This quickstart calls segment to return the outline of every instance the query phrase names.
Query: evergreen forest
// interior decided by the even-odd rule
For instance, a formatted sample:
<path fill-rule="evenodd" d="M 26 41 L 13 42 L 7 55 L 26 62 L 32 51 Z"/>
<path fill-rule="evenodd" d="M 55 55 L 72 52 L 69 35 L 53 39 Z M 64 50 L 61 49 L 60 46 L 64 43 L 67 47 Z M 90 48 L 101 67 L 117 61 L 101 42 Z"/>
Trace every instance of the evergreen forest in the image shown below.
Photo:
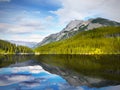
<path fill-rule="evenodd" d="M 33 50 L 25 46 L 17 45 L 16 45 L 4 40 L 0 40 L 0 54 L 13 54 L 26 53 L 33 53 Z"/>
<path fill-rule="evenodd" d="M 67 39 L 55 42 L 52 42 L 52 43 L 41 46 L 38 47 L 34 49 L 35 53 L 42 54 L 120 54 L 120 26 L 116 27 L 110 26 L 106 27 L 94 28 L 96 29 L 80 32 L 74 36 Z"/>

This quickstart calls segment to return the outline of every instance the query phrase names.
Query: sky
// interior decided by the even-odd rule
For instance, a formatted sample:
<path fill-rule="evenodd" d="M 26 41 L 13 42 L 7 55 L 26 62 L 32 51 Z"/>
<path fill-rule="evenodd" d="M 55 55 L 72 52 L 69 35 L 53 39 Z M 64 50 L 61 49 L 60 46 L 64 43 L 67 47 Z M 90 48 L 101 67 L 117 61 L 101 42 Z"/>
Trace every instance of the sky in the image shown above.
<path fill-rule="evenodd" d="M 120 22 L 120 0 L 0 0 L 0 39 L 8 40 L 36 42 L 40 42 L 42 39 L 51 34 L 56 33 L 60 31 L 72 20 L 78 19 L 79 20 L 86 20 L 92 18 L 101 17 Z"/>

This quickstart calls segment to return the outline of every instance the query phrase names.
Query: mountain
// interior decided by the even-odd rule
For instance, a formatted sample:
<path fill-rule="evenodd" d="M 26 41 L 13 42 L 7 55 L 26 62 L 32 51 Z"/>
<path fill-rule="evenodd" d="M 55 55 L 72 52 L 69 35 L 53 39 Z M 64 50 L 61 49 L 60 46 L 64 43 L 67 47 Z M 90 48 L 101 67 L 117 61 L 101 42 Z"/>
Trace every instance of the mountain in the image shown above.
<path fill-rule="evenodd" d="M 35 48 L 35 52 L 39 54 L 39 53 L 42 54 L 120 54 L 120 26 L 108 26 L 106 27 L 101 27 L 86 31 L 80 32 L 77 34 L 67 39 L 55 42 L 54 42 Z"/>
<path fill-rule="evenodd" d="M 73 36 L 79 32 L 83 31 L 87 31 L 95 28 L 109 26 L 120 26 L 120 23 L 106 19 L 102 18 L 97 18 L 93 19 L 90 19 L 86 21 L 80 20 L 74 20 L 69 23 L 63 30 L 58 33 L 49 35 L 49 36 L 45 38 L 39 43 L 34 47 L 42 46 L 49 43 L 62 40 L 70 37 Z"/>
<path fill-rule="evenodd" d="M 31 42 L 19 41 L 10 40 L 9 42 L 10 42 L 17 45 L 27 46 L 27 47 L 31 48 L 37 44 L 36 42 Z"/>

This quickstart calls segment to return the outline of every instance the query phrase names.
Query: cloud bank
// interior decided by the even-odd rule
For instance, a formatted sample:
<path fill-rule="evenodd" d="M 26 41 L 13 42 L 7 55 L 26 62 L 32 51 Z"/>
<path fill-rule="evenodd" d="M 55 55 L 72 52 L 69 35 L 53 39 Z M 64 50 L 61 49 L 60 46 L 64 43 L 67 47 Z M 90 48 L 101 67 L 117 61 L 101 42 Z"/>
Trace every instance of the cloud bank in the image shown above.
<path fill-rule="evenodd" d="M 108 1 L 104 0 L 60 0 L 62 4 L 63 8 L 58 9 L 57 11 L 50 11 L 53 13 L 57 15 L 58 17 L 59 15 L 59 20 L 62 22 L 69 22 L 70 20 L 79 19 L 84 19 L 94 17 L 92 18 L 97 17 L 104 17 L 110 19 L 115 20 L 120 22 L 120 17 L 119 19 L 120 12 L 119 7 L 120 9 L 120 1 L 118 0 L 106 0 Z"/>

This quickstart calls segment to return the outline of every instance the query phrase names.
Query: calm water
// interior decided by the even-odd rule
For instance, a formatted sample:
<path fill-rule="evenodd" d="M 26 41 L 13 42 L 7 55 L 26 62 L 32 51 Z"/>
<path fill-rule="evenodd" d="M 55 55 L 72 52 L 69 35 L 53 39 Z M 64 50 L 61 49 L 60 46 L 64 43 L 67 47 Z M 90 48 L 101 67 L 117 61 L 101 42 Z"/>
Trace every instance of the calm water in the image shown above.
<path fill-rule="evenodd" d="M 48 55 L 32 56 L 8 55 L 0 55 L 0 90 L 120 90 L 120 56 L 118 55 L 70 55 Z"/>

